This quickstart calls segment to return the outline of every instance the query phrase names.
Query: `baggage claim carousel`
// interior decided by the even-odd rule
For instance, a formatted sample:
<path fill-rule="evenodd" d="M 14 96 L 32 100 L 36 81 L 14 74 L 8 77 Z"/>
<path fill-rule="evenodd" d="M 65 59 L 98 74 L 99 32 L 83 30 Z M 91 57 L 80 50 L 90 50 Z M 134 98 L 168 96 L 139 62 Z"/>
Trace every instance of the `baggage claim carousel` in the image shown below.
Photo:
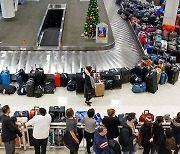
<path fill-rule="evenodd" d="M 34 67 L 42 67 L 47 74 L 52 74 L 57 71 L 61 73 L 63 72 L 70 73 L 76 73 L 81 68 L 87 65 L 91 65 L 95 70 L 106 70 L 112 68 L 127 67 L 131 68 L 140 61 L 144 53 L 129 23 L 120 18 L 120 17 L 117 13 L 119 6 L 115 4 L 115 0 L 98 0 L 100 19 L 101 22 L 105 22 L 109 27 L 108 36 L 108 43 L 104 44 L 95 43 L 95 40 L 86 40 L 81 35 L 83 32 L 84 24 L 86 16 L 86 12 L 89 2 L 83 2 L 79 0 L 41 0 L 38 2 L 28 2 L 23 6 L 20 7 L 17 13 L 16 18 L 12 21 L 8 21 L 0 20 L 0 39 L 2 42 L 0 45 L 0 70 L 9 69 L 12 74 L 21 68 L 24 68 L 27 73 Z M 32 19 L 36 16 L 36 20 Z"/>

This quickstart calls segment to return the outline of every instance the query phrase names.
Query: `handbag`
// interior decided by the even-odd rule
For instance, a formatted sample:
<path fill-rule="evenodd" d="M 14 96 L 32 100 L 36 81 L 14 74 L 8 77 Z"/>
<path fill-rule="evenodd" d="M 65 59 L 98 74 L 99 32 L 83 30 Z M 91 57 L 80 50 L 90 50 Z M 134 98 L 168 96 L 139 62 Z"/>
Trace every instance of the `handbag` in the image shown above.
<path fill-rule="evenodd" d="M 140 84 L 136 83 L 133 85 L 132 90 L 134 93 L 141 93 L 146 91 L 146 83 L 144 82 Z"/>

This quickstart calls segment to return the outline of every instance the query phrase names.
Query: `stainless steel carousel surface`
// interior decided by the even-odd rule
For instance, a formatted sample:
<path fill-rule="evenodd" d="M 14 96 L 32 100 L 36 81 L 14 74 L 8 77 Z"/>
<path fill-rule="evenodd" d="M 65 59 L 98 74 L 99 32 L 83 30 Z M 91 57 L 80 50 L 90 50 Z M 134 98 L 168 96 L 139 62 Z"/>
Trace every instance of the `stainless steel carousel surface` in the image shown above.
<path fill-rule="evenodd" d="M 106 70 L 110 68 L 123 67 L 127 66 L 131 68 L 142 58 L 142 53 L 139 48 L 137 41 L 134 37 L 131 30 L 126 21 L 120 18 L 117 12 L 120 7 L 115 4 L 115 0 L 104 0 L 105 5 L 112 28 L 115 40 L 115 47 L 109 50 L 97 51 L 43 51 L 45 52 L 39 51 L 0 51 L 0 70 L 4 70 L 7 66 L 11 73 L 14 73 L 21 68 L 24 68 L 26 72 L 29 72 L 36 63 L 36 67 L 41 67 L 46 71 L 44 72 L 49 74 L 53 73 L 57 71 L 61 73 L 63 72 L 70 73 L 75 73 L 81 68 L 87 65 L 91 65 L 97 70 Z"/>

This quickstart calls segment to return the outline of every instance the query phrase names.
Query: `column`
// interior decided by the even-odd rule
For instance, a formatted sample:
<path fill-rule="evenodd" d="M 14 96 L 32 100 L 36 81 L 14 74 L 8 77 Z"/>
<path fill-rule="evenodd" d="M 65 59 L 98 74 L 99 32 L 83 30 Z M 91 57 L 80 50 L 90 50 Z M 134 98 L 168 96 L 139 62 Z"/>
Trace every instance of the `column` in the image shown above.
<path fill-rule="evenodd" d="M 163 24 L 172 25 L 170 26 L 175 26 L 176 19 L 178 7 L 179 5 L 179 0 L 166 0 L 165 12 L 164 15 Z"/>
<path fill-rule="evenodd" d="M 1 0 L 2 17 L 4 17 L 2 18 L 9 19 L 15 17 L 14 2 L 14 0 Z"/>

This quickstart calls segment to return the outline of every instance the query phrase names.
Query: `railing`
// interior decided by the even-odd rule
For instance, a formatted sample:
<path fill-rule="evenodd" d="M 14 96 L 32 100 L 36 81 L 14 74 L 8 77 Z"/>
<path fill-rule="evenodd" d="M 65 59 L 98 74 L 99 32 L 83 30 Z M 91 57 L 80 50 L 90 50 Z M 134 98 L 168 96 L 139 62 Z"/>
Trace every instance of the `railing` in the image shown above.
<path fill-rule="evenodd" d="M 19 138 L 16 139 L 16 143 L 17 141 L 19 145 L 18 148 L 16 145 L 16 148 L 24 149 L 25 150 L 33 148 L 33 146 L 29 143 L 31 142 L 30 139 L 31 141 L 29 134 L 32 134 L 32 131 L 33 127 L 26 127 L 22 126 L 21 129 L 21 130 L 23 137 L 21 139 Z M 53 134 L 55 134 L 55 130 L 56 132 L 57 130 L 62 132 L 62 134 L 59 134 L 59 138 L 62 137 L 63 137 L 66 127 L 66 123 L 60 122 L 62 123 L 51 123 L 50 128 L 50 134 Z M 61 149 L 66 147 L 63 145 L 56 145 L 55 141 L 54 140 L 54 135 L 53 136 L 51 143 L 50 145 L 49 140 L 48 138 L 48 142 L 49 144 L 47 145 L 47 149 L 53 149 L 51 148 L 57 149 Z M 84 137 L 80 145 L 80 150 L 85 150 L 85 142 Z M 164 129 L 170 129 L 170 123 L 164 123 L 163 126 Z M 82 129 L 83 131 L 83 137 L 84 135 L 84 124 L 83 126 L 80 122 L 79 124 L 78 122 L 77 127 Z M 139 131 L 143 123 L 139 123 L 136 127 Z M 4 148 L 4 147 L 0 142 L 0 148 Z M 122 127 L 123 126 L 119 126 L 119 132 Z M 1 129 L 1 123 L 0 125 L 0 131 Z"/>

